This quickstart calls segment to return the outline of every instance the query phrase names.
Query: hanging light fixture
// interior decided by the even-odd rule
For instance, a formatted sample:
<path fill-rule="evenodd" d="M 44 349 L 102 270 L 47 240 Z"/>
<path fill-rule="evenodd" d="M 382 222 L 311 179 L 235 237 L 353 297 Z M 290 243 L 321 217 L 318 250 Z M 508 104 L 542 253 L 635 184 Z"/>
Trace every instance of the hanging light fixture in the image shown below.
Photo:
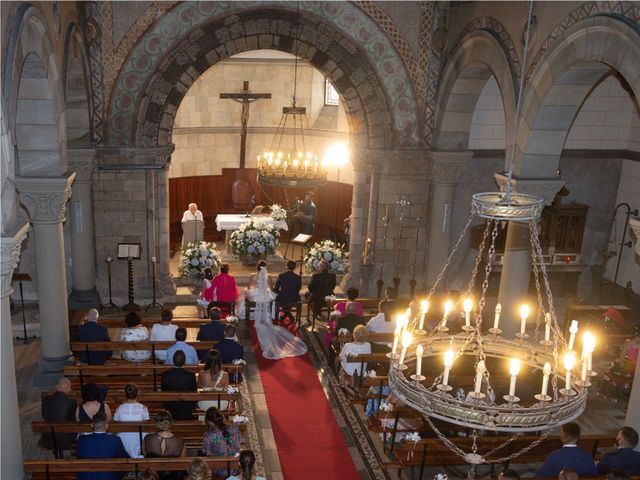
<path fill-rule="evenodd" d="M 280 121 L 270 147 L 257 157 L 258 183 L 276 185 L 287 187 L 312 188 L 324 185 L 327 181 L 327 168 L 325 160 L 320 158 L 313 145 L 313 141 L 306 133 L 309 129 L 309 124 L 306 112 L 306 107 L 297 106 L 297 83 L 298 61 L 299 29 L 300 18 L 298 1 L 296 24 L 296 47 L 294 69 L 294 88 L 291 106 L 283 107 Z"/>
<path fill-rule="evenodd" d="M 595 338 L 588 331 L 579 337 L 577 321 L 572 322 L 569 340 L 565 339 L 558 325 L 537 228 L 544 204 L 542 198 L 513 191 L 511 185 L 516 147 L 512 147 L 505 192 L 488 192 L 473 195 L 470 216 L 434 285 L 415 317 L 402 322 L 403 328 L 396 330 L 393 346 L 399 347 L 387 355 L 390 359 L 389 381 L 393 394 L 422 414 L 444 444 L 470 464 L 469 479 L 475 476 L 475 465 L 500 463 L 506 460 L 497 449 L 485 452 L 479 451 L 475 441 L 479 431 L 505 432 L 516 435 L 528 432 L 543 432 L 534 443 L 540 443 L 554 428 L 577 418 L 585 409 L 592 370 L 592 355 L 595 348 Z M 537 306 L 522 305 L 518 312 L 505 312 L 499 303 L 491 313 L 486 309 L 486 293 L 492 268 L 499 226 L 506 221 L 528 224 L 532 265 L 537 295 Z M 456 305 L 449 299 L 443 307 L 444 314 L 432 331 L 424 331 L 425 317 L 434 300 L 432 296 L 474 219 L 485 220 L 486 225 L 468 285 Z M 472 429 L 473 447 L 471 452 L 465 452 L 439 431 L 432 418 Z M 517 134 L 529 36 L 527 32 L 523 65 L 517 102 L 513 143 Z M 453 333 L 453 311 L 464 311 L 464 324 L 458 333 Z M 501 328 L 508 321 L 518 321 L 517 333 L 513 336 L 504 334 Z M 524 384 L 532 385 L 537 393 L 530 399 L 521 400 L 518 396 L 519 390 L 524 398 Z M 582 355 L 576 355 L 576 339 L 582 339 Z M 530 29 L 533 2 L 530 2 L 528 23 Z M 496 396 L 498 388 L 508 394 Z M 535 318 L 535 329 L 527 321 Z M 433 366 L 426 373 L 423 365 Z M 510 454 L 509 458 L 517 457 L 520 452 Z M 458 386 L 463 392 L 455 395 Z M 481 286 L 478 293 L 476 286 L 479 281 Z M 484 259 L 483 275 L 480 267 Z"/>

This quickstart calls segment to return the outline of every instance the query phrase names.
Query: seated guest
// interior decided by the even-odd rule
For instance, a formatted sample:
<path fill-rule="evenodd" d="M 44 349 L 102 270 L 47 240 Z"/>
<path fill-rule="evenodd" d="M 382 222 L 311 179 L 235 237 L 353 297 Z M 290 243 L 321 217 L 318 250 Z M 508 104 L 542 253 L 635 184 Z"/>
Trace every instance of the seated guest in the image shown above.
<path fill-rule="evenodd" d="M 371 333 L 385 334 L 394 332 L 396 326 L 392 321 L 390 309 L 391 305 L 389 301 L 385 300 L 379 301 L 379 313 L 373 317 L 367 322 L 366 327 L 368 332 Z M 388 351 L 392 344 L 388 342 L 374 342 L 372 345 L 372 352 L 384 352 Z"/>
<path fill-rule="evenodd" d="M 563 447 L 549 454 L 542 465 L 535 474 L 536 477 L 554 477 L 558 476 L 561 470 L 565 468 L 574 470 L 580 475 L 593 475 L 597 474 L 593 459 L 591 455 L 578 447 L 577 443 L 580 437 L 580 427 L 575 423 L 569 423 L 561 426 L 560 437 Z"/>
<path fill-rule="evenodd" d="M 211 478 L 211 473 L 205 461 L 200 458 L 194 458 L 191 462 L 188 468 L 188 476 L 187 480 L 207 480 Z"/>
<path fill-rule="evenodd" d="M 576 471 L 571 469 L 565 469 L 561 470 L 558 476 L 558 480 L 580 480 L 580 477 Z"/>
<path fill-rule="evenodd" d="M 226 387 L 229 383 L 229 376 L 227 372 L 222 369 L 222 364 L 219 352 L 215 349 L 211 349 L 208 353 L 207 357 L 205 361 L 204 370 L 199 373 L 198 378 L 198 387 L 207 390 L 223 392 Z M 204 411 L 213 406 L 217 406 L 219 410 L 223 410 L 227 409 L 229 402 L 226 400 L 203 400 L 198 402 L 199 409 Z"/>
<path fill-rule="evenodd" d="M 188 371 L 183 368 L 186 358 L 184 351 L 178 349 L 173 355 L 173 365 L 176 367 L 161 374 L 161 391 L 167 391 L 182 392 L 197 391 L 196 377 L 194 373 Z M 195 402 L 189 401 L 171 401 L 165 403 L 165 408 L 171 413 L 173 418 L 177 420 L 189 420 L 193 419 L 193 410 L 195 406 Z"/>
<path fill-rule="evenodd" d="M 173 434 L 171 430 L 173 423 L 172 415 L 166 410 L 158 410 L 154 418 L 156 425 L 156 433 L 148 434 L 144 439 L 143 444 L 143 453 L 146 458 L 171 457 L 182 457 L 186 455 L 186 448 L 183 440 Z M 161 480 L 183 480 L 183 472 L 175 471 L 169 471 L 167 472 L 158 472 L 158 478 Z"/>
<path fill-rule="evenodd" d="M 204 323 L 201 325 L 196 338 L 199 341 L 219 341 L 223 339 L 225 326 L 221 321 L 221 310 L 217 307 L 213 307 L 209 313 L 210 323 Z M 200 361 L 205 361 L 209 350 L 198 350 L 197 353 Z"/>
<path fill-rule="evenodd" d="M 364 325 L 364 318 L 356 313 L 357 311 L 357 306 L 355 302 L 348 302 L 346 308 L 346 314 L 338 319 L 336 326 L 336 333 L 339 334 L 341 329 L 346 329 L 352 333 L 357 325 Z"/>
<path fill-rule="evenodd" d="M 302 283 L 301 276 L 295 272 L 296 262 L 290 259 L 287 263 L 287 271 L 279 275 L 273 290 L 277 295 L 276 300 L 279 306 L 284 307 L 295 304 L 300 301 L 300 291 L 302 287 Z"/>
<path fill-rule="evenodd" d="M 93 433 L 86 435 L 82 435 L 78 437 L 76 449 L 78 459 L 98 459 L 121 458 L 129 458 L 120 438 L 117 436 L 107 433 L 108 421 L 106 416 L 103 412 L 99 412 L 94 415 L 92 422 Z M 119 480 L 123 477 L 123 472 L 84 472 L 75 474 L 79 480 Z"/>
<path fill-rule="evenodd" d="M 93 308 L 87 312 L 86 322 L 78 327 L 77 332 L 77 337 L 80 342 L 99 342 L 110 341 L 107 328 L 98 324 L 99 312 Z M 103 365 L 112 355 L 111 351 L 82 351 L 79 353 L 80 361 L 89 365 Z"/>
<path fill-rule="evenodd" d="M 138 402 L 138 390 L 136 386 L 132 384 L 127 384 L 124 390 L 126 401 L 118 407 L 114 415 L 114 420 L 118 422 L 139 422 L 149 420 L 149 413 L 147 407 Z M 141 439 L 147 434 L 136 432 L 122 432 L 117 434 L 120 437 L 127 452 L 131 458 L 141 458 Z"/>
<path fill-rule="evenodd" d="M 221 265 L 219 274 L 214 277 L 212 282 L 214 293 L 213 297 L 216 302 L 235 303 L 238 296 L 238 291 L 235 278 L 229 274 L 229 265 L 225 263 Z M 224 317 L 232 313 L 225 309 L 223 312 Z"/>
<path fill-rule="evenodd" d="M 340 352 L 339 356 L 345 384 L 353 384 L 352 380 L 354 375 L 360 375 L 364 371 L 366 371 L 367 366 L 366 361 L 363 365 L 361 362 L 353 362 L 349 361 L 349 357 L 371 353 L 371 345 L 367 341 L 367 329 L 362 325 L 357 325 L 354 329 L 352 342 L 345 343 Z"/>
<path fill-rule="evenodd" d="M 498 480 L 520 480 L 520 475 L 516 471 L 509 469 L 505 468 L 498 476 Z"/>
<path fill-rule="evenodd" d="M 324 259 L 318 263 L 318 271 L 312 277 L 308 286 L 309 294 L 308 304 L 313 311 L 315 317 L 319 316 L 322 307 L 326 305 L 325 297 L 333 294 L 333 291 L 336 285 L 336 275 L 329 272 L 329 265 Z"/>
<path fill-rule="evenodd" d="M 99 387 L 94 383 L 89 383 L 84 385 L 81 391 L 81 396 L 83 400 L 82 404 L 76 408 L 75 415 L 76 421 L 87 422 L 91 422 L 94 416 L 98 413 L 104 413 L 108 421 L 111 421 L 112 415 L 109 407 L 107 404 L 100 400 L 101 393 Z"/>
<path fill-rule="evenodd" d="M 187 332 L 185 328 L 181 327 L 176 330 L 175 335 L 176 343 L 167 349 L 165 364 L 169 365 L 173 364 L 173 358 L 175 353 L 179 350 L 184 352 L 186 360 L 185 363 L 189 365 L 197 365 L 199 362 L 198 355 L 194 347 L 186 343 Z"/>
<path fill-rule="evenodd" d="M 244 360 L 244 347 L 237 341 L 236 336 L 237 330 L 235 326 L 230 324 L 225 326 L 225 338 L 216 344 L 216 350 L 219 352 L 222 364 L 233 364 L 234 360 Z M 230 381 L 235 383 L 241 381 L 241 374 L 231 373 L 230 376 Z"/>
<path fill-rule="evenodd" d="M 125 318 L 125 323 L 128 327 L 121 329 L 120 340 L 123 341 L 145 341 L 149 340 L 149 330 L 141 324 L 141 319 L 137 312 L 129 312 Z M 131 350 L 129 351 L 123 351 L 122 356 L 124 359 L 132 362 L 140 362 L 150 360 L 151 352 L 147 350 Z"/>
<path fill-rule="evenodd" d="M 636 475 L 640 474 L 640 453 L 634 450 L 638 443 L 639 439 L 638 431 L 628 426 L 624 426 L 618 433 L 615 440 L 617 448 L 615 452 L 604 454 L 597 466 L 598 473 L 607 473 L 614 469 L 623 471 L 630 475 Z"/>
<path fill-rule="evenodd" d="M 205 419 L 209 430 L 204 434 L 202 452 L 207 456 L 233 456 L 239 453 L 242 443 L 242 439 L 240 431 L 237 425 L 233 423 L 229 425 L 226 424 L 223 416 L 218 409 L 214 407 L 210 407 L 206 412 Z M 213 475 L 223 477 L 227 474 L 226 470 L 213 472 Z"/>
<path fill-rule="evenodd" d="M 348 300 L 346 301 L 340 301 L 335 304 L 334 310 L 338 311 L 342 316 L 346 315 L 346 305 L 351 302 L 357 307 L 355 313 L 360 316 L 364 315 L 364 310 L 362 304 L 355 301 L 359 295 L 359 290 L 354 287 L 349 287 L 346 292 Z"/>
<path fill-rule="evenodd" d="M 213 273 L 211 268 L 207 267 L 204 271 L 203 285 L 203 289 L 199 296 L 197 300 L 197 307 L 199 314 L 199 318 L 206 318 L 207 312 L 207 308 L 210 302 L 214 301 L 214 288 L 212 283 L 213 277 Z"/>
<path fill-rule="evenodd" d="M 58 382 L 56 388 L 56 392 L 52 395 L 42 397 L 41 411 L 43 420 L 48 421 L 63 422 L 75 420 L 76 401 L 68 397 L 71 387 L 71 383 L 68 378 L 62 377 Z M 76 436 L 72 433 L 55 433 L 55 444 L 56 452 L 54 452 L 58 457 L 62 458 L 63 451 L 71 449 L 71 443 Z M 41 441 L 43 448 L 54 449 L 54 444 L 52 434 L 43 432 Z"/>
<path fill-rule="evenodd" d="M 150 339 L 152 341 L 173 341 L 175 338 L 175 333 L 178 327 L 176 324 L 172 324 L 173 312 L 165 308 L 161 313 L 161 322 L 153 325 L 151 332 Z M 158 360 L 165 361 L 167 354 L 167 350 L 159 350 L 155 349 L 155 355 Z"/>
<path fill-rule="evenodd" d="M 239 455 L 238 460 L 240 467 L 240 473 L 241 477 L 233 476 L 228 477 L 227 480 L 266 480 L 266 477 L 256 476 L 254 475 L 255 455 L 252 450 L 242 450 Z"/>

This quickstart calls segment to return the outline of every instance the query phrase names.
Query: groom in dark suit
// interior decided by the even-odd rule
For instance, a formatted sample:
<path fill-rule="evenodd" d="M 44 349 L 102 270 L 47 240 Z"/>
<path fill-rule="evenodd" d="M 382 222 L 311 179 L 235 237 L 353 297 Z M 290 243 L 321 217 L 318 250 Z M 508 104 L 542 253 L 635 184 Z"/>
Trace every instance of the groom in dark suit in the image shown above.
<path fill-rule="evenodd" d="M 302 285 L 301 276 L 295 273 L 296 266 L 296 262 L 290 259 L 287 263 L 287 271 L 279 275 L 274 288 L 274 291 L 277 295 L 276 299 L 278 306 L 283 307 L 286 316 L 288 316 L 291 320 L 291 315 L 286 307 L 294 304 L 300 301 L 300 292 Z"/>

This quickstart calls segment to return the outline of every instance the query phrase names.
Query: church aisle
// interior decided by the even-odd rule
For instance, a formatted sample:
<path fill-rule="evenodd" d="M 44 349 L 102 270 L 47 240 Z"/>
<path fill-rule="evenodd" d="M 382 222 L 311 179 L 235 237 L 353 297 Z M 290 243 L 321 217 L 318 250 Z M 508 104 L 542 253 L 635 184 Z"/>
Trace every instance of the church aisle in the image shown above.
<path fill-rule="evenodd" d="M 255 330 L 251 325 L 251 335 L 255 351 L 284 479 L 327 480 L 355 480 L 360 478 L 350 454 L 333 412 L 328 402 L 308 354 L 300 357 L 293 357 L 275 361 L 265 359 L 261 353 Z"/>

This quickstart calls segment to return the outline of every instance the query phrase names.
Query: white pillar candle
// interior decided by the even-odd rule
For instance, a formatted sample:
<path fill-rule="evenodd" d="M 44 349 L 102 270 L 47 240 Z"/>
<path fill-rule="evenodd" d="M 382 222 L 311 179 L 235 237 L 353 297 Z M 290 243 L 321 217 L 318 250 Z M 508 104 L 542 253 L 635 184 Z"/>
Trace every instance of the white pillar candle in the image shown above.
<path fill-rule="evenodd" d="M 401 333 L 401 327 L 397 326 L 394 332 L 394 339 L 392 349 L 392 356 L 396 355 L 399 342 Z"/>
<path fill-rule="evenodd" d="M 592 354 L 595 349 L 595 338 L 591 332 L 587 331 L 583 336 L 583 356 L 586 357 L 588 371 L 592 371 Z"/>
<path fill-rule="evenodd" d="M 422 345 L 418 345 L 416 349 L 416 376 L 420 376 L 421 375 L 422 365 L 422 359 L 424 351 L 423 352 L 423 347 Z"/>
<path fill-rule="evenodd" d="M 548 386 L 550 373 L 551 373 L 551 368 L 550 363 L 546 362 L 543 368 L 543 378 L 542 385 L 541 394 L 543 397 L 547 395 Z"/>
<path fill-rule="evenodd" d="M 566 371 L 565 380 L 565 386 L 566 390 L 571 390 L 571 378 L 572 370 L 575 364 L 575 355 L 571 352 L 567 352 L 564 357 L 564 366 Z"/>
<path fill-rule="evenodd" d="M 470 325 L 470 319 L 471 311 L 473 306 L 473 302 L 471 298 L 466 298 L 463 303 L 463 306 L 465 314 L 465 324 L 468 328 Z"/>
<path fill-rule="evenodd" d="M 516 359 L 511 359 L 509 365 L 509 372 L 511 376 L 509 395 L 511 397 L 515 396 L 516 380 L 519 373 L 520 367 L 520 360 Z"/>
<path fill-rule="evenodd" d="M 495 314 L 493 327 L 496 331 L 498 329 L 500 316 L 501 312 L 501 305 L 499 302 L 496 306 L 495 310 Z"/>
<path fill-rule="evenodd" d="M 578 321 L 576 320 L 572 320 L 571 325 L 569 330 L 570 332 L 570 337 L 568 346 L 569 350 L 572 350 L 574 345 L 575 339 L 575 337 L 578 331 Z"/>
<path fill-rule="evenodd" d="M 446 327 L 448 316 L 450 312 L 453 307 L 453 304 L 451 300 L 447 300 L 445 303 L 444 308 L 444 314 L 442 322 L 442 328 Z"/>
<path fill-rule="evenodd" d="M 484 360 L 480 360 L 476 368 L 476 374 L 474 391 L 477 393 L 480 393 L 483 375 L 486 369 Z"/>
<path fill-rule="evenodd" d="M 429 306 L 429 302 L 426 300 L 422 300 L 421 303 L 421 314 L 419 324 L 419 329 L 422 330 L 424 329 L 424 324 L 426 316 Z"/>
<path fill-rule="evenodd" d="M 545 315 L 545 341 L 548 342 L 550 341 L 551 325 L 551 317 L 550 313 L 547 312 Z"/>
<path fill-rule="evenodd" d="M 448 381 L 450 370 L 452 366 L 454 359 L 455 354 L 451 349 L 447 351 L 446 351 L 444 355 L 444 365 L 445 367 L 443 377 L 443 385 L 448 385 Z"/>
<path fill-rule="evenodd" d="M 530 309 L 528 305 L 522 305 L 520 308 L 521 325 L 520 334 L 524 336 L 526 329 L 526 324 L 530 311 Z"/>
<path fill-rule="evenodd" d="M 404 364 L 404 360 L 408 349 L 412 341 L 412 336 L 410 332 L 405 332 L 402 336 L 402 348 L 399 361 L 399 364 L 402 365 Z"/>

